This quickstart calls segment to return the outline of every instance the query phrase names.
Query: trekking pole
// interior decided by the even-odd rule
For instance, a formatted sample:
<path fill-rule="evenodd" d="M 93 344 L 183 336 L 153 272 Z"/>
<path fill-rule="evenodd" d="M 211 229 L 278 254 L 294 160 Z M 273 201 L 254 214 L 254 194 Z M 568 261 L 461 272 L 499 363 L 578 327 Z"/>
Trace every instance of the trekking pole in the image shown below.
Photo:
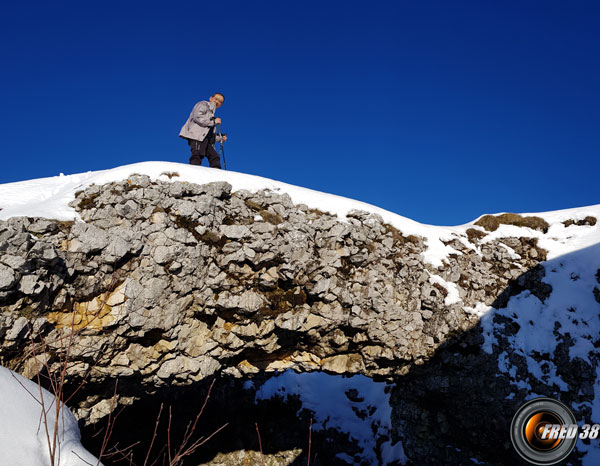
<path fill-rule="evenodd" d="M 220 124 L 216 126 L 218 131 L 220 142 L 220 147 L 223 158 L 224 168 L 226 171 L 226 163 L 224 151 L 224 144 L 222 135 L 221 130 Z"/>

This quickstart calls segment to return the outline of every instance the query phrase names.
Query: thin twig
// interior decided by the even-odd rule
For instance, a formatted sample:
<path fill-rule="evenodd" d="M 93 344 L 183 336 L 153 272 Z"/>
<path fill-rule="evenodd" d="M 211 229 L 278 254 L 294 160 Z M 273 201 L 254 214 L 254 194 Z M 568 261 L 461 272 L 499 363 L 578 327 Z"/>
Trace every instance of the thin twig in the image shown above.
<path fill-rule="evenodd" d="M 261 438 L 258 426 L 258 425 L 255 421 L 255 425 L 259 443 L 259 449 L 261 460 L 261 462 L 262 466 L 264 466 L 264 461 L 262 445 Z"/>
<path fill-rule="evenodd" d="M 169 418 L 167 432 L 167 450 L 169 462 L 169 464 L 172 464 L 171 449 L 171 435 L 172 415 L 172 409 L 170 405 L 169 407 Z"/>
<path fill-rule="evenodd" d="M 143 465 L 146 466 L 149 459 L 152 448 L 154 443 L 156 439 L 158 427 L 163 408 L 163 404 L 161 403 L 159 411 L 155 425 L 153 435 L 151 441 L 150 447 L 149 448 L 144 462 Z"/>
<path fill-rule="evenodd" d="M 190 447 L 186 449 L 186 446 L 189 442 L 192 436 L 196 429 L 198 421 L 203 413 L 209 399 L 215 380 L 213 379 L 209 388 L 203 404 L 192 424 L 188 424 L 185 434 L 179 449 L 175 455 L 175 457 L 173 460 L 169 455 L 170 465 L 174 465 L 184 457 L 190 454 L 198 448 L 202 443 L 197 445 L 198 441 L 197 441 Z"/>
<path fill-rule="evenodd" d="M 122 409 L 115 415 L 114 420 L 112 417 L 114 409 L 110 410 L 104 436 L 102 442 L 101 448 L 98 457 L 98 461 L 96 466 L 100 464 L 102 456 L 103 456 L 108 444 L 108 442 L 112 434 L 113 430 L 114 424 L 118 416 L 122 411 Z M 118 378 L 115 382 L 115 386 L 113 394 L 113 399 L 116 399 L 117 394 L 118 382 Z"/>
<path fill-rule="evenodd" d="M 229 423 L 226 423 L 223 425 L 206 438 L 204 439 L 200 439 L 193 444 L 178 457 L 175 458 L 173 463 L 168 466 L 175 466 L 179 464 L 184 457 L 193 454 L 199 447 L 203 445 L 207 442 L 213 437 L 226 427 L 227 427 Z"/>
<path fill-rule="evenodd" d="M 83 459 L 80 455 L 73 451 L 71 452 L 76 456 L 82 461 L 86 464 L 90 466 L 94 466 L 94 465 L 90 463 Z M 99 464 L 98 462 L 96 466 Z"/>
<path fill-rule="evenodd" d="M 308 451 L 307 466 L 310 466 L 311 447 L 312 439 L 312 424 L 313 420 L 311 417 L 309 427 L 309 436 Z"/>

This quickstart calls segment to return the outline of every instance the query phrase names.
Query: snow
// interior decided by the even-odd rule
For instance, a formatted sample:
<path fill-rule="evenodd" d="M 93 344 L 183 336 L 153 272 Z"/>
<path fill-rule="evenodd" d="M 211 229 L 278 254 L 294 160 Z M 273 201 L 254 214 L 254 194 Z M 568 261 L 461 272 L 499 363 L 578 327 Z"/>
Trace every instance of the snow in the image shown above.
<path fill-rule="evenodd" d="M 596 466 L 600 464 L 600 449 L 598 446 L 598 440 L 592 440 L 590 444 L 586 445 L 582 442 L 578 442 L 577 450 L 588 453 L 584 457 L 582 463 L 583 466 Z M 594 400 L 592 403 L 592 423 L 600 423 L 600 366 L 596 370 L 596 380 L 594 386 L 594 391 L 595 395 Z"/>
<path fill-rule="evenodd" d="M 369 378 L 361 375 L 349 377 L 325 374 L 321 372 L 299 373 L 289 370 L 267 380 L 256 392 L 256 400 L 267 399 L 277 396 L 286 400 L 289 395 L 298 395 L 302 403 L 302 408 L 314 412 L 313 429 L 320 430 L 331 427 L 347 432 L 362 450 L 361 459 L 378 465 L 377 452 L 381 457 L 383 465 L 396 460 L 403 464 L 407 461 L 401 442 L 392 445 L 391 440 L 386 441 L 378 448 L 376 439 L 385 436 L 391 439 L 391 407 L 389 401 L 390 385 L 383 382 L 375 382 Z M 340 451 L 337 456 L 350 464 L 356 464 L 348 454 Z M 351 397 L 347 395 L 351 390 L 355 391 Z"/>
<path fill-rule="evenodd" d="M 364 210 L 381 216 L 383 220 L 407 235 L 418 235 L 426 238 L 428 247 L 424 254 L 424 260 L 435 267 L 441 266 L 445 257 L 451 253 L 460 253 L 442 242 L 458 238 L 468 248 L 474 247 L 464 239 L 466 229 L 473 227 L 473 223 L 457 226 L 436 226 L 423 224 L 363 202 L 292 185 L 253 175 L 170 162 L 143 162 L 105 170 L 44 178 L 0 185 L 0 220 L 16 216 L 42 217 L 63 220 L 80 219 L 75 210 L 67 205 L 74 199 L 74 194 L 92 184 L 99 185 L 125 179 L 134 174 L 146 174 L 153 180 L 170 181 L 181 181 L 200 184 L 219 181 L 231 183 L 233 191 L 244 190 L 254 192 L 266 189 L 288 194 L 295 203 L 304 204 L 335 215 L 344 220 L 350 210 Z M 528 236 L 540 238 L 539 246 L 550 251 L 549 259 L 595 244 L 599 239 L 598 224 L 594 227 L 575 227 L 583 230 L 588 229 L 588 234 L 579 234 L 573 237 L 572 227 L 566 228 L 561 222 L 568 219 L 580 220 L 590 215 L 600 218 L 600 205 L 542 213 L 527 213 L 522 216 L 535 215 L 544 218 L 551 226 L 549 234 L 505 224 L 484 238 L 483 242 L 506 236 Z M 175 172 L 179 175 L 169 178 L 166 174 Z"/>
<path fill-rule="evenodd" d="M 523 216 L 534 215 L 541 217 L 550 225 L 547 233 L 506 225 L 482 239 L 482 243 L 509 236 L 524 236 L 538 239 L 538 245 L 548 251 L 547 259 L 543 264 L 546 273 L 542 281 L 552 286 L 552 294 L 543 302 L 527 291 L 512 297 L 505 308 L 497 310 L 480 305 L 471 312 L 479 315 L 485 341 L 484 350 L 491 354 L 493 345 L 497 345 L 495 334 L 500 330 L 494 322 L 493 315 L 502 315 L 510 318 L 519 325 L 519 330 L 508 339 L 512 352 L 520 355 L 525 359 L 529 372 L 556 392 L 555 398 L 560 398 L 560 391 L 569 391 L 570 387 L 558 374 L 558 369 L 552 361 L 540 360 L 539 354 L 553 355 L 560 341 L 558 335 L 568 335 L 573 343 L 568 350 L 570 359 L 581 358 L 593 367 L 597 367 L 597 349 L 593 346 L 600 333 L 600 307 L 593 294 L 594 287 L 598 286 L 595 276 L 600 266 L 600 224 L 567 227 L 561 222 L 571 219 L 577 221 L 591 215 L 600 221 L 600 205 L 534 214 L 522 214 Z M 502 351 L 498 359 L 498 371 L 508 375 L 516 386 L 527 390 L 529 400 L 541 395 L 533 392 L 529 382 L 518 378 L 516 367 L 509 361 L 508 352 Z M 600 424 L 600 368 L 595 368 L 598 375 L 593 387 L 594 399 L 592 403 L 584 402 L 572 406 L 576 416 L 585 407 L 591 409 L 591 422 Z M 588 466 L 600 464 L 600 449 L 596 441 L 586 445 L 579 441 L 576 449 L 585 454 L 581 464 Z"/>
<path fill-rule="evenodd" d="M 503 225 L 480 240 L 480 245 L 504 237 L 537 237 L 539 247 L 548 251 L 544 281 L 552 286 L 553 292 L 544 303 L 528 292 L 513 296 L 505 309 L 496 310 L 481 303 L 463 310 L 479 317 L 485 341 L 483 349 L 490 354 L 497 343 L 495 335 L 499 330 L 493 316 L 501 313 L 517 322 L 520 328 L 509 340 L 513 350 L 525 358 L 530 372 L 556 390 L 568 390 L 568 385 L 558 375 L 553 363 L 546 361 L 538 362 L 533 353 L 553 353 L 558 342 L 555 333 L 556 322 L 562 335 L 569 334 L 575 343 L 569 349 L 570 358 L 580 358 L 596 367 L 594 342 L 600 333 L 599 310 L 592 291 L 596 285 L 594 276 L 600 264 L 600 222 L 593 226 L 565 226 L 562 222 L 592 216 L 600 220 L 600 205 L 549 212 L 520 214 L 542 217 L 550 225 L 547 233 L 511 225 Z M 231 183 L 233 191 L 244 190 L 254 192 L 266 189 L 288 194 L 294 203 L 303 204 L 336 215 L 343 221 L 351 210 L 363 210 L 377 214 L 404 234 L 426 237 L 427 247 L 423 259 L 434 268 L 442 265 L 449 253 L 461 254 L 443 243 L 456 239 L 470 249 L 480 249 L 466 240 L 466 229 L 471 228 L 483 230 L 472 222 L 464 225 L 442 227 L 422 224 L 366 203 L 246 174 L 167 162 L 144 162 L 101 171 L 67 175 L 0 185 L 0 219 L 21 216 L 41 217 L 62 220 L 80 220 L 76 211 L 68 206 L 77 192 L 92 184 L 98 185 L 125 179 L 134 174 L 144 174 L 155 180 L 188 182 L 201 184 L 219 181 Z M 371 428 L 375 428 L 379 435 L 389 435 L 391 429 L 388 387 L 360 375 L 349 378 L 318 373 L 300 374 L 286 372 L 269 380 L 258 390 L 257 398 L 298 394 L 305 408 L 315 411 L 315 429 L 331 426 L 340 427 L 351 435 L 363 449 L 363 458 L 371 462 L 379 454 L 386 462 L 406 460 L 401 443 L 393 444 L 389 440 L 377 448 Z M 3 369 L 0 373 L 0 391 L 4 396 L 0 403 L 0 419 L 9 421 L 0 422 L 0 464 L 33 466 L 48 464 L 47 451 L 39 424 L 40 406 L 16 381 L 20 379 L 24 386 L 37 389 L 36 385 Z M 73 456 L 75 450 L 84 459 L 88 454 L 80 445 L 76 422 L 66 408 L 61 421 L 61 465 L 87 464 Z M 517 371 L 504 351 L 498 359 L 498 371 L 513 377 L 515 385 L 532 392 L 527 380 L 518 380 Z M 456 285 L 430 271 L 430 283 L 437 283 L 449 291 L 444 304 L 451 305 L 461 302 Z M 591 409 L 593 422 L 600 422 L 600 371 L 593 387 L 595 395 L 593 403 L 582 403 L 573 407 L 576 411 L 583 406 Z M 593 443 L 587 446 L 579 442 L 578 449 L 585 454 L 583 465 L 600 464 L 600 449 Z M 370 406 L 376 408 L 372 415 L 361 421 L 352 409 L 363 410 Z M 350 388 L 358 391 L 365 401 L 351 402 L 345 394 Z M 351 463 L 352 459 L 341 451 L 339 458 Z M 514 250 L 505 246 L 511 257 L 518 257 Z M 165 174 L 174 172 L 179 174 L 171 178 Z M 53 399 L 46 391 L 43 398 Z M 96 465 L 96 459 L 87 462 Z"/>
<path fill-rule="evenodd" d="M 442 286 L 446 289 L 448 293 L 444 301 L 444 305 L 449 306 L 455 304 L 461 301 L 459 294 L 458 288 L 456 284 L 451 282 L 448 282 L 441 277 L 437 275 L 430 275 L 429 282 L 433 284 L 438 284 Z"/>
<path fill-rule="evenodd" d="M 47 466 L 51 464 L 45 425 L 48 425 L 49 435 L 53 439 L 56 410 L 55 397 L 49 392 L 42 388 L 43 398 L 40 397 L 40 389 L 37 384 L 3 367 L 0 367 L 0 423 L 0 464 L 14 466 Z M 58 446 L 54 466 L 67 466 L 102 465 L 99 461 L 83 448 L 80 442 L 80 434 L 76 419 L 68 408 L 63 405 L 58 418 Z M 47 423 L 43 421 L 41 400 L 43 399 L 47 414 Z"/>
<path fill-rule="evenodd" d="M 553 291 L 544 303 L 527 291 L 512 297 L 505 308 L 489 312 L 508 317 L 519 324 L 518 332 L 509 338 L 512 347 L 521 351 L 526 358 L 530 372 L 550 385 L 554 384 L 564 391 L 569 387 L 554 374 L 556 369 L 546 362 L 544 370 L 533 357 L 534 352 L 552 355 L 558 343 L 555 326 L 559 325 L 558 332 L 563 335 L 569 334 L 573 340 L 573 344 L 569 349 L 570 359 L 580 358 L 594 366 L 594 359 L 597 352 L 593 344 L 600 332 L 600 323 L 598 319 L 599 306 L 594 298 L 595 274 L 600 266 L 600 243 L 595 246 L 586 248 L 544 263 L 546 271 L 543 281 L 551 285 Z M 496 342 L 493 335 L 495 326 L 491 315 L 486 315 L 482 322 L 487 349 Z M 600 423 L 600 411 L 594 414 Z"/>
<path fill-rule="evenodd" d="M 429 247 L 425 254 L 425 260 L 435 266 L 442 265 L 442 259 L 456 250 L 443 244 L 441 240 L 451 240 L 456 229 L 449 227 L 440 227 L 422 224 L 369 204 L 331 194 L 324 193 L 256 176 L 229 171 L 169 162 L 143 162 L 106 170 L 32 180 L 0 185 L 0 220 L 16 216 L 44 217 L 60 220 L 70 220 L 79 219 L 78 214 L 67 204 L 73 200 L 76 192 L 92 184 L 98 185 L 125 179 L 134 174 L 146 174 L 154 180 L 171 181 L 182 181 L 200 184 L 219 181 L 225 181 L 232 185 L 233 191 L 244 190 L 254 192 L 266 189 L 288 194 L 294 203 L 303 204 L 336 215 L 341 219 L 345 219 L 347 213 L 354 209 L 367 211 L 381 215 L 384 221 L 391 224 L 407 235 L 412 234 L 427 237 Z M 171 179 L 165 174 L 173 172 L 180 174 Z"/>
<path fill-rule="evenodd" d="M 510 225 L 502 225 L 495 231 L 490 233 L 482 239 L 480 243 L 485 243 L 499 238 L 512 236 L 538 238 L 538 246 L 548 251 L 547 260 L 552 260 L 564 255 L 596 245 L 600 242 L 600 204 L 597 205 L 539 213 L 521 213 L 522 217 L 535 216 L 543 218 L 549 225 L 548 233 L 544 233 L 536 230 Z M 594 226 L 572 226 L 566 227 L 562 222 L 569 220 L 582 220 L 588 216 L 592 216 L 598 219 L 599 223 Z"/>
<path fill-rule="evenodd" d="M 380 215 L 384 221 L 392 225 L 407 235 L 411 234 L 426 237 L 428 246 L 423 259 L 434 267 L 441 266 L 447 254 L 459 252 L 441 242 L 458 239 L 469 248 L 474 247 L 464 239 L 464 233 L 473 223 L 457 226 L 440 226 L 426 225 L 363 202 L 292 185 L 253 175 L 170 162 L 143 162 L 105 170 L 68 175 L 61 174 L 57 176 L 0 185 L 0 220 L 16 216 L 25 216 L 51 218 L 59 220 L 69 220 L 80 219 L 75 210 L 67 205 L 74 199 L 74 193 L 92 184 L 98 185 L 125 179 L 134 174 L 146 174 L 153 180 L 172 181 L 182 181 L 201 184 L 219 181 L 225 181 L 231 184 L 234 191 L 243 190 L 254 192 L 266 189 L 288 194 L 294 203 L 301 203 L 338 216 L 342 220 L 346 218 L 347 213 L 354 209 L 367 211 Z M 499 229 L 484 238 L 483 242 L 505 236 L 528 236 L 540 238 L 540 246 L 550 251 L 549 259 L 598 243 L 598 227 L 574 227 L 589 230 L 588 234 L 579 234 L 572 238 L 572 227 L 566 228 L 561 222 L 568 219 L 580 220 L 590 215 L 600 218 L 600 205 L 586 207 L 542 213 L 524 214 L 540 216 L 552 225 L 548 234 L 509 225 L 501 225 Z M 165 174 L 174 172 L 179 174 L 171 179 Z"/>

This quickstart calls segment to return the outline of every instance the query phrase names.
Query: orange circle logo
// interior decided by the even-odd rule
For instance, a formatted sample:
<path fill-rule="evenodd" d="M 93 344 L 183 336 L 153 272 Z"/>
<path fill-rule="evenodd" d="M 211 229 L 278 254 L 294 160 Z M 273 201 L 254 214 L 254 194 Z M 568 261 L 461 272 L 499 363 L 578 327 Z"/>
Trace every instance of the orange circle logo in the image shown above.
<path fill-rule="evenodd" d="M 511 439 L 513 446 L 519 455 L 531 464 L 547 466 L 554 465 L 566 459 L 575 447 L 578 437 L 578 427 L 575 417 L 569 408 L 559 401 L 551 398 L 539 398 L 529 401 L 522 405 L 513 417 L 510 430 Z"/>

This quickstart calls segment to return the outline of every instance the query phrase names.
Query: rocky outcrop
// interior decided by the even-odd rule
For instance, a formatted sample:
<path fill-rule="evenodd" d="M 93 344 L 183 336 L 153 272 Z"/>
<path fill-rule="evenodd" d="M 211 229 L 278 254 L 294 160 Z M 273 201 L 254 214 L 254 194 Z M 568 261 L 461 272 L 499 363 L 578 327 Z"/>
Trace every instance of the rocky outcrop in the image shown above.
<path fill-rule="evenodd" d="M 421 465 L 424 458 L 438 458 L 434 464 L 458 464 L 473 456 L 494 465 L 515 458 L 506 443 L 508 430 L 502 432 L 503 442 L 496 451 L 489 451 L 490 439 L 510 423 L 510 416 L 526 395 L 509 376 L 497 373 L 500 345 L 484 350 L 484 332 L 480 323 L 479 305 L 505 308 L 511 296 L 527 291 L 543 302 L 553 291 L 544 281 L 546 252 L 530 237 L 507 237 L 485 242 L 486 231 L 476 226 L 446 242 L 455 250 L 438 269 L 424 262 L 425 238 L 405 235 L 373 213 L 352 211 L 345 220 L 291 201 L 290 196 L 269 191 L 232 193 L 227 183 L 200 185 L 178 182 L 151 182 L 147 176 L 133 176 L 125 181 L 90 187 L 78 193 L 73 203 L 82 221 L 64 222 L 35 218 L 15 218 L 0 222 L 0 363 L 31 377 L 43 366 L 35 345 L 43 337 L 45 356 L 58 368 L 66 336 L 74 329 L 66 375 L 73 387 L 85 380 L 72 408 L 84 426 L 100 422 L 119 405 L 130 405 L 179 387 L 192 387 L 218 375 L 235 388 L 245 380 L 288 369 L 362 375 L 393 382 L 395 438 L 402 441 L 408 458 Z M 465 439 L 456 429 L 482 429 L 483 415 L 456 411 L 470 404 L 494 417 L 491 433 Z M 572 388 L 591 400 L 588 378 L 572 377 Z M 507 335 L 515 332 L 508 317 L 497 316 Z M 119 378 L 119 391 L 115 395 L 111 381 Z M 561 354 L 544 355 L 558 363 Z M 335 459 L 319 464 L 346 464 Z M 523 361 L 514 361 L 526 373 Z M 445 445 L 455 445 L 450 454 Z"/>

